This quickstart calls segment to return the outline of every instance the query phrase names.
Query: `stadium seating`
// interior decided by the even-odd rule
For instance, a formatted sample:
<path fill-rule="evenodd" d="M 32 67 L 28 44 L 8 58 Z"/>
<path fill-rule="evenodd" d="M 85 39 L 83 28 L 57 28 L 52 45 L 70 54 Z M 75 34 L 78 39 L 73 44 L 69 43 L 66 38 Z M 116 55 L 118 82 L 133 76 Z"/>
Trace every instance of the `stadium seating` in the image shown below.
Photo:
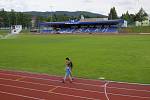
<path fill-rule="evenodd" d="M 61 28 L 61 29 L 57 31 L 51 30 L 42 30 L 42 33 L 114 33 L 118 32 L 117 28 L 115 27 L 101 27 L 99 28 Z"/>

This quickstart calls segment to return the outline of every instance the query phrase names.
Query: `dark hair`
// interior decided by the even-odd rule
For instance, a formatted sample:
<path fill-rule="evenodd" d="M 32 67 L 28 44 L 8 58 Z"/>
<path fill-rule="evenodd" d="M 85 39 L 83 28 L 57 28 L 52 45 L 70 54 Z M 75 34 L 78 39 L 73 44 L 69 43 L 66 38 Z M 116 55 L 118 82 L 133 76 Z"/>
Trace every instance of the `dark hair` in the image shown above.
<path fill-rule="evenodd" d="M 67 56 L 66 60 L 70 60 Z"/>

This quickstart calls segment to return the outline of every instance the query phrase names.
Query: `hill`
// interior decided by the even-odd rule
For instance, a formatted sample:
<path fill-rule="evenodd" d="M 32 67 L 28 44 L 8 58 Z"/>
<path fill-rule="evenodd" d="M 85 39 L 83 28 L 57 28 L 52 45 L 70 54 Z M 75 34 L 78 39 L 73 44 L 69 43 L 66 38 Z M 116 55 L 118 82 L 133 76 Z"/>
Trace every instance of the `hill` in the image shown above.
<path fill-rule="evenodd" d="M 45 18 L 51 15 L 51 14 L 55 15 L 54 14 L 57 16 L 63 15 L 77 17 L 81 15 L 83 15 L 89 17 L 101 17 L 99 18 L 103 17 L 101 18 L 106 17 L 108 17 L 106 15 L 98 14 L 99 13 L 94 13 L 83 11 L 70 12 L 68 11 L 61 11 L 51 12 L 53 13 L 49 12 L 39 12 L 35 11 L 31 11 L 29 12 L 25 12 L 23 13 L 28 14 L 34 16 L 38 16 L 45 17 Z"/>

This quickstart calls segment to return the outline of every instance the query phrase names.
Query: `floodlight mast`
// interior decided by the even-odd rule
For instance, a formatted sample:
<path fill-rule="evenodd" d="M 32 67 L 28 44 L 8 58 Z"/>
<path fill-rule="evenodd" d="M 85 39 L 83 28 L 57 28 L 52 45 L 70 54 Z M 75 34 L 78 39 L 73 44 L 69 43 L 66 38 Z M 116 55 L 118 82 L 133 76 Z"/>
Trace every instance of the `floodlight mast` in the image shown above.
<path fill-rule="evenodd" d="M 139 13 L 140 18 L 140 22 L 141 22 L 139 30 L 141 34 L 142 21 L 141 17 L 142 17 L 141 13 Z M 140 10 L 142 8 L 142 4 L 141 4 L 140 0 L 138 0 L 138 6 L 141 7 L 141 8 L 138 9 Z"/>
<path fill-rule="evenodd" d="M 50 20 L 52 23 L 53 19 L 53 14 L 52 10 L 53 6 L 52 5 L 50 6 L 51 12 L 51 18 Z"/>
<path fill-rule="evenodd" d="M 112 0 L 112 7 L 111 8 L 115 7 L 115 0 Z M 110 13 L 110 14 L 110 18 L 112 21 L 113 17 L 112 13 Z"/>
<path fill-rule="evenodd" d="M 7 33 L 11 33 L 11 19 L 9 15 L 8 15 L 9 14 L 11 13 L 8 13 L 7 15 L 8 21 L 9 32 Z"/>

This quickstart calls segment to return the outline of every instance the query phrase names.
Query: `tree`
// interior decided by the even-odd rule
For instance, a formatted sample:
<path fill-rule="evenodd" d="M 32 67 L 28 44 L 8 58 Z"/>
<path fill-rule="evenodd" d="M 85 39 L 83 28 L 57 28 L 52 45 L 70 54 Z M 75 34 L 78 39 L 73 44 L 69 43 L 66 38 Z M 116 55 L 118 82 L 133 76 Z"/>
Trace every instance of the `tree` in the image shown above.
<path fill-rule="evenodd" d="M 147 19 L 148 14 L 147 14 L 143 8 L 141 8 L 137 14 L 136 13 L 135 20 L 141 22 Z"/>
<path fill-rule="evenodd" d="M 12 8 L 11 12 L 8 12 L 3 9 L 0 9 L 0 27 L 10 27 L 8 26 L 19 24 L 23 25 L 23 27 L 29 27 L 29 26 L 31 22 L 31 15 L 28 15 L 21 12 L 15 12 Z"/>
<path fill-rule="evenodd" d="M 108 15 L 108 19 L 110 20 L 114 19 L 118 19 L 118 17 L 115 7 L 114 7 L 110 9 L 110 13 Z"/>
<path fill-rule="evenodd" d="M 127 24 L 132 24 L 135 20 L 135 15 L 133 14 L 129 14 L 128 10 L 125 14 L 122 14 L 121 19 L 123 19 L 127 21 L 129 23 Z"/>
<path fill-rule="evenodd" d="M 124 14 L 122 14 L 121 18 L 127 21 L 131 20 L 130 19 L 130 16 L 128 12 L 128 11 Z"/>
<path fill-rule="evenodd" d="M 9 23 L 9 16 L 7 12 L 3 9 L 1 9 L 0 12 L 0 20 L 1 26 L 6 27 L 8 27 Z"/>
<path fill-rule="evenodd" d="M 16 13 L 12 8 L 11 10 L 9 18 L 10 16 L 9 20 L 10 18 L 10 25 L 16 25 Z"/>
<path fill-rule="evenodd" d="M 53 21 L 56 22 L 57 22 L 58 19 L 55 13 L 53 16 Z"/>

